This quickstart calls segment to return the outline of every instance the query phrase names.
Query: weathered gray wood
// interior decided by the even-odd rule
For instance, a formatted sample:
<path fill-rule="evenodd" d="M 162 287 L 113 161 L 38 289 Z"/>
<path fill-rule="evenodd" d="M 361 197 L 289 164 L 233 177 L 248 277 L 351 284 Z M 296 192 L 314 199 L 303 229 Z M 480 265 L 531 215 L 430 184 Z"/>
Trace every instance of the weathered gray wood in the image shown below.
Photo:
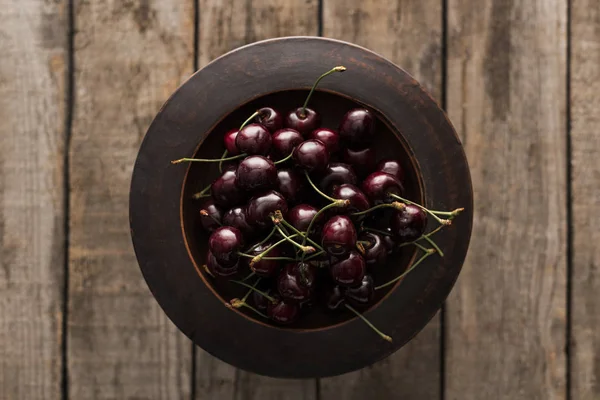
<path fill-rule="evenodd" d="M 571 112 L 572 170 L 573 243 L 572 308 L 572 336 L 573 340 L 571 366 L 572 390 L 571 395 L 572 400 L 590 400 L 600 398 L 600 248 L 597 244 L 600 242 L 598 200 L 600 196 L 600 163 L 597 158 L 600 153 L 600 115 L 598 107 L 600 103 L 600 2 L 593 0 L 572 1 L 571 12 L 571 94 L 570 98 Z"/>
<path fill-rule="evenodd" d="M 479 0 L 450 0 L 448 4 L 448 107 L 450 117 L 461 135 L 471 165 L 475 199 L 475 221 L 470 251 L 458 283 L 447 302 L 445 398 L 449 400 L 516 399 L 566 399 L 566 370 L 565 347 L 566 325 L 566 48 L 567 0 L 505 1 Z"/>
<path fill-rule="evenodd" d="M 203 66 L 215 58 L 230 50 L 248 43 L 273 37 L 299 35 L 316 35 L 318 31 L 318 0 L 301 1 L 277 0 L 200 0 L 199 45 L 199 66 Z M 316 385 L 314 380 L 291 380 L 270 378 L 238 370 L 198 349 L 196 361 L 196 399 L 233 399 L 238 400 L 261 399 L 311 400 L 316 398 Z"/>
<path fill-rule="evenodd" d="M 441 34 L 442 4 L 439 0 L 351 0 L 344 1 L 324 0 L 324 16 L 323 23 L 324 35 L 357 43 L 377 52 L 395 62 L 410 73 L 428 89 L 434 98 L 441 99 L 442 38 Z M 366 399 L 416 399 L 421 400 L 440 399 L 440 318 L 438 314 L 413 341 L 390 357 L 366 369 L 334 378 L 320 380 L 322 399 Z"/>
<path fill-rule="evenodd" d="M 128 219 L 128 198 L 131 173 L 140 142 L 150 122 L 164 101 L 193 70 L 194 15 L 193 0 L 95 1 L 77 0 L 75 4 L 76 35 L 75 40 L 75 105 L 70 153 L 71 194 L 70 226 L 71 238 L 69 256 L 70 277 L 69 281 L 68 344 L 69 394 L 71 399 L 189 399 L 191 386 L 191 344 L 166 317 L 150 294 L 137 265 L 131 244 Z"/>
<path fill-rule="evenodd" d="M 47 2 L 40 0 L 11 0 L 2 2 L 0 9 L 0 119 L 0 399 L 59 399 L 61 395 L 61 355 L 65 233 L 64 228 L 64 157 L 66 132 L 65 128 L 67 41 L 66 1 Z"/>

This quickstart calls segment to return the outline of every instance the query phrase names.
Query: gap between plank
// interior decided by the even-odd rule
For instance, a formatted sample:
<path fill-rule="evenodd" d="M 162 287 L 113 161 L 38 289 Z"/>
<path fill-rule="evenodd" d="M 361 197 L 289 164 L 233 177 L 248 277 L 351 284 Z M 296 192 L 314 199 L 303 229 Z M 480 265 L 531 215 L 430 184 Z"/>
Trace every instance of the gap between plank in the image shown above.
<path fill-rule="evenodd" d="M 572 27 L 571 23 L 572 11 L 572 0 L 567 0 L 566 59 L 566 159 L 567 163 L 566 168 L 566 204 L 567 226 L 566 232 L 567 240 L 567 249 L 566 306 L 567 314 L 565 338 L 566 380 L 566 399 L 571 400 L 571 393 L 572 383 L 571 370 L 572 364 L 571 360 L 572 354 L 571 350 L 572 340 L 572 288 L 573 266 L 573 216 L 572 193 L 572 153 L 571 120 L 572 120 L 570 99 L 571 89 L 571 39 Z"/>

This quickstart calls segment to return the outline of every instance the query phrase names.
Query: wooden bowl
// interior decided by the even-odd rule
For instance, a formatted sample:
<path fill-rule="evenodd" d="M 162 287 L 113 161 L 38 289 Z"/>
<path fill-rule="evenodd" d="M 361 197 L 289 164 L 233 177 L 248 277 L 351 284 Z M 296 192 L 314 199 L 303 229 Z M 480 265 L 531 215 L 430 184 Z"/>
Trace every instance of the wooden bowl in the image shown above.
<path fill-rule="evenodd" d="M 153 121 L 143 141 L 135 165 L 131 184 L 130 209 L 131 234 L 139 265 L 151 291 L 167 315 L 184 334 L 209 353 L 237 367 L 268 376 L 301 378 L 333 376 L 365 367 L 393 353 L 419 332 L 436 313 L 449 293 L 460 271 L 468 248 L 472 225 L 472 188 L 466 157 L 456 133 L 442 110 L 415 80 L 400 68 L 373 52 L 349 43 L 316 37 L 287 37 L 253 43 L 225 54 L 194 74 L 168 99 Z M 200 267 L 204 262 L 208 235 L 198 227 L 198 203 L 190 197 L 217 177 L 216 164 L 171 165 L 169 161 L 183 157 L 219 158 L 223 150 L 222 138 L 224 131 L 237 126 L 260 106 L 269 105 L 284 111 L 301 105 L 315 78 L 336 65 L 345 65 L 347 72 L 335 74 L 322 81 L 309 105 L 323 115 L 323 126 L 335 128 L 344 113 L 352 107 L 363 106 L 373 110 L 378 118 L 375 145 L 378 157 L 391 156 L 401 159 L 407 172 L 406 196 L 432 209 L 466 208 L 452 225 L 436 235 L 436 241 L 445 253 L 443 258 L 436 255 L 430 257 L 398 284 L 379 294 L 372 307 L 362 311 L 374 324 L 394 339 L 392 344 L 383 340 L 351 313 L 334 314 L 317 309 L 290 326 L 277 326 L 242 311 L 224 306 L 232 297 L 241 297 L 245 290 L 229 283 L 217 281 L 206 275 Z M 414 248 L 407 247 L 400 257 L 378 269 L 375 280 L 382 283 L 401 273 L 417 255 Z"/>

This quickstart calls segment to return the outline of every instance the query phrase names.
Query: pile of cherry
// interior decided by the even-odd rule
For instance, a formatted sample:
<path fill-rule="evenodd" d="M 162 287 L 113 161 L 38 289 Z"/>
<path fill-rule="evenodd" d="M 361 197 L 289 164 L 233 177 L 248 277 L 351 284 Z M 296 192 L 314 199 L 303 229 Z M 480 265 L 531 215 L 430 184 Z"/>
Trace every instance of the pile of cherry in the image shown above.
<path fill-rule="evenodd" d="M 431 237 L 463 210 L 433 211 L 404 198 L 404 171 L 400 161 L 393 159 L 376 160 L 375 151 L 371 146 L 375 133 L 376 118 L 371 111 L 361 108 L 351 109 L 345 114 L 336 130 L 322 127 L 320 113 L 306 106 L 320 79 L 332 73 L 344 71 L 345 67 L 335 67 L 318 78 L 303 106 L 284 115 L 270 107 L 261 108 L 248 118 L 239 129 L 232 129 L 224 135 L 225 152 L 220 159 L 201 159 L 185 158 L 171 162 L 218 162 L 221 175 L 193 198 L 201 199 L 200 223 L 210 234 L 204 270 L 214 278 L 224 278 L 249 289 L 244 298 L 231 300 L 229 306 L 235 308 L 246 307 L 261 316 L 280 324 L 290 324 L 317 304 L 332 310 L 347 309 L 361 318 L 385 340 L 392 340 L 374 326 L 357 310 L 371 305 L 376 291 L 396 283 L 433 253 L 443 254 Z M 424 253 L 396 278 L 376 286 L 373 277 L 378 268 L 384 268 L 388 259 L 403 246 L 417 246 Z M 440 226 L 426 234 L 428 216 L 436 220 Z"/>

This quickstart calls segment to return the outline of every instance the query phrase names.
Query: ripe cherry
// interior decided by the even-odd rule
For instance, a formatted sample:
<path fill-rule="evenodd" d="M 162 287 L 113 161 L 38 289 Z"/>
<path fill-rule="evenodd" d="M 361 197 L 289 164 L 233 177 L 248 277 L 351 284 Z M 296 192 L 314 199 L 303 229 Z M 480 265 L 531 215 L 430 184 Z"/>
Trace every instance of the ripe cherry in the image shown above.
<path fill-rule="evenodd" d="M 222 220 L 222 213 L 215 203 L 213 198 L 207 198 L 202 201 L 200 206 L 200 210 L 205 210 L 207 213 L 207 215 L 200 214 L 200 222 L 204 229 L 210 232 L 212 232 L 220 226 L 218 222 Z"/>
<path fill-rule="evenodd" d="M 255 228 L 249 224 L 248 219 L 246 206 L 241 207 L 237 206 L 227 211 L 224 215 L 222 219 L 223 225 L 227 226 L 231 226 L 236 228 L 240 230 L 245 238 L 249 238 L 253 236 L 256 232 Z"/>
<path fill-rule="evenodd" d="M 270 302 L 267 298 L 260 293 L 256 291 L 253 291 L 252 294 L 253 303 L 257 309 L 263 311 L 267 310 L 268 306 Z M 262 287 L 261 287 L 260 283 L 259 286 L 263 292 L 267 294 L 268 295 L 273 297 L 271 288 L 266 287 Z M 266 285 L 261 285 L 264 286 Z"/>
<path fill-rule="evenodd" d="M 285 120 L 285 125 L 286 127 L 294 129 L 299 132 L 304 136 L 308 136 L 308 133 L 319 127 L 321 123 L 321 118 L 319 114 L 315 111 L 307 107 L 305 108 L 299 107 L 287 113 Z"/>
<path fill-rule="evenodd" d="M 267 314 L 269 318 L 278 323 L 284 325 L 290 324 L 294 322 L 297 318 L 299 313 L 300 308 L 298 304 L 279 299 L 275 303 L 269 302 L 267 309 Z"/>
<path fill-rule="evenodd" d="M 334 286 L 325 293 L 325 303 L 328 309 L 333 311 L 334 310 L 338 310 L 343 307 L 345 300 L 345 291 L 346 289 L 336 285 Z"/>
<path fill-rule="evenodd" d="M 255 191 L 269 189 L 275 187 L 277 182 L 277 169 L 273 162 L 265 157 L 261 156 L 250 156 L 241 161 L 237 170 L 236 185 L 241 189 L 245 191 Z"/>
<path fill-rule="evenodd" d="M 404 190 L 403 186 L 399 180 L 393 176 L 387 173 L 378 171 L 371 174 L 362 182 L 362 190 L 371 201 L 376 205 L 390 202 L 396 200 L 389 194 L 394 194 L 399 196 L 403 195 Z"/>
<path fill-rule="evenodd" d="M 350 201 L 350 205 L 346 207 L 347 208 L 342 211 L 351 213 L 365 211 L 370 208 L 370 204 L 368 199 L 364 193 L 357 187 L 351 184 L 344 184 L 334 188 L 331 196 L 337 199 L 348 200 Z"/>
<path fill-rule="evenodd" d="M 292 263 L 286 265 L 280 273 L 277 280 L 277 286 L 279 294 L 286 300 L 296 302 L 303 302 L 309 300 L 313 292 L 312 289 L 315 278 L 315 271 L 306 263 Z"/>
<path fill-rule="evenodd" d="M 258 114 L 255 118 L 256 122 L 262 125 L 266 128 L 272 133 L 282 128 L 283 126 L 283 118 L 282 114 L 278 111 L 272 108 L 268 107 L 264 107 L 257 110 Z"/>
<path fill-rule="evenodd" d="M 272 139 L 272 145 L 273 151 L 278 158 L 280 158 L 288 156 L 296 146 L 303 142 L 303 138 L 301 134 L 297 131 L 293 129 L 289 128 L 285 128 L 277 131 L 273 134 Z"/>
<path fill-rule="evenodd" d="M 409 242 L 418 239 L 425 231 L 427 223 L 427 215 L 420 207 L 408 204 L 403 209 L 397 211 L 393 214 L 390 226 L 392 232 L 400 242 Z"/>
<path fill-rule="evenodd" d="M 237 179 L 237 170 L 227 169 L 211 184 L 211 193 L 215 202 L 220 206 L 226 209 L 241 203 L 245 200 L 245 194 L 236 183 Z"/>
<path fill-rule="evenodd" d="M 239 150 L 236 145 L 236 138 L 239 131 L 238 129 L 232 129 L 225 133 L 224 138 L 224 144 L 229 156 L 235 156 L 241 154 Z"/>
<path fill-rule="evenodd" d="M 278 210 L 282 212 L 284 218 L 287 213 L 288 209 L 287 203 L 284 197 L 278 192 L 272 190 L 261 193 L 250 199 L 247 205 L 247 214 L 250 224 L 263 228 L 268 226 L 272 226 L 271 216 Z"/>
<path fill-rule="evenodd" d="M 378 171 L 385 172 L 394 176 L 401 182 L 405 181 L 404 180 L 404 170 L 399 161 L 394 159 L 383 159 L 377 164 L 376 169 Z"/>
<path fill-rule="evenodd" d="M 325 169 L 329 162 L 329 153 L 325 145 L 320 140 L 310 139 L 312 140 L 307 140 L 298 145 L 293 152 L 293 159 L 299 166 L 307 171 L 321 171 Z"/>
<path fill-rule="evenodd" d="M 335 131 L 327 128 L 319 128 L 314 130 L 309 134 L 308 139 L 316 139 L 322 141 L 325 145 L 330 154 L 335 153 L 339 150 L 340 146 L 339 142 L 340 142 L 339 134 Z"/>
<path fill-rule="evenodd" d="M 343 163 L 329 163 L 322 175 L 319 186 L 323 192 L 330 193 L 334 186 L 345 184 L 350 184 L 355 185 L 357 181 L 356 175 L 350 165 Z"/>
<path fill-rule="evenodd" d="M 374 135 L 375 119 L 373 114 L 368 110 L 360 108 L 356 108 L 347 112 L 344 116 L 339 126 L 339 134 L 342 140 L 349 148 L 360 149 L 367 147 L 372 142 Z"/>
<path fill-rule="evenodd" d="M 208 271 L 212 274 L 217 277 L 230 277 L 238 273 L 239 267 L 239 259 L 232 263 L 226 265 L 222 265 L 210 251 L 207 251 L 206 264 Z"/>
<path fill-rule="evenodd" d="M 371 268 L 381 266 L 386 262 L 388 254 L 388 246 L 386 242 L 382 237 L 383 235 L 376 233 L 366 231 L 360 233 L 358 239 L 364 244 L 362 244 L 365 251 L 363 257 L 367 266 Z"/>
<path fill-rule="evenodd" d="M 250 155 L 266 155 L 270 153 L 272 141 L 270 132 L 262 125 L 255 123 L 247 125 L 239 131 L 236 137 L 236 146 L 241 153 L 246 153 Z"/>
<path fill-rule="evenodd" d="M 238 252 L 241 251 L 244 243 L 242 233 L 236 228 L 228 226 L 224 226 L 217 229 L 210 235 L 208 243 L 209 251 L 215 258 L 219 264 L 228 267 L 238 262 L 239 258 Z"/>
<path fill-rule="evenodd" d="M 277 271 L 281 264 L 279 261 L 262 258 L 261 260 L 250 265 L 250 269 L 258 276 L 267 277 L 273 276 Z M 275 242 L 267 241 L 266 243 L 256 245 L 247 253 L 254 256 L 259 255 L 272 246 Z M 280 247 L 278 246 L 272 249 L 268 252 L 266 257 L 282 257 L 283 255 Z"/>
<path fill-rule="evenodd" d="M 277 186 L 279 191 L 286 199 L 288 203 L 295 203 L 300 200 L 305 188 L 304 176 L 300 175 L 295 169 L 287 168 L 277 170 Z"/>
<path fill-rule="evenodd" d="M 347 216 L 337 215 L 329 219 L 325 224 L 322 230 L 322 246 L 327 253 L 334 256 L 342 256 L 347 254 L 355 248 L 356 244 L 357 236 L 355 228 L 351 220 Z"/>
<path fill-rule="evenodd" d="M 343 162 L 352 165 L 354 169 L 358 176 L 362 177 L 366 176 L 374 170 L 376 165 L 375 152 L 372 148 L 367 148 L 359 150 L 355 150 L 348 148 L 344 148 L 341 153 Z"/>
<path fill-rule="evenodd" d="M 318 211 L 315 207 L 307 204 L 300 204 L 290 209 L 287 216 L 287 221 L 293 226 L 297 229 L 302 232 L 306 232 L 313 218 L 314 218 Z M 317 221 L 314 222 L 317 223 Z"/>
<path fill-rule="evenodd" d="M 345 291 L 345 295 L 346 299 L 351 303 L 358 305 L 366 305 L 372 302 L 374 295 L 374 283 L 373 278 L 369 275 L 365 275 L 362 280 L 359 286 L 351 288 L 349 288 Z"/>
<path fill-rule="evenodd" d="M 360 285 L 366 272 L 366 266 L 364 258 L 356 251 L 351 251 L 346 258 L 340 259 L 332 263 L 330 269 L 331 275 L 335 283 L 341 286 L 348 287 L 354 287 Z"/>

